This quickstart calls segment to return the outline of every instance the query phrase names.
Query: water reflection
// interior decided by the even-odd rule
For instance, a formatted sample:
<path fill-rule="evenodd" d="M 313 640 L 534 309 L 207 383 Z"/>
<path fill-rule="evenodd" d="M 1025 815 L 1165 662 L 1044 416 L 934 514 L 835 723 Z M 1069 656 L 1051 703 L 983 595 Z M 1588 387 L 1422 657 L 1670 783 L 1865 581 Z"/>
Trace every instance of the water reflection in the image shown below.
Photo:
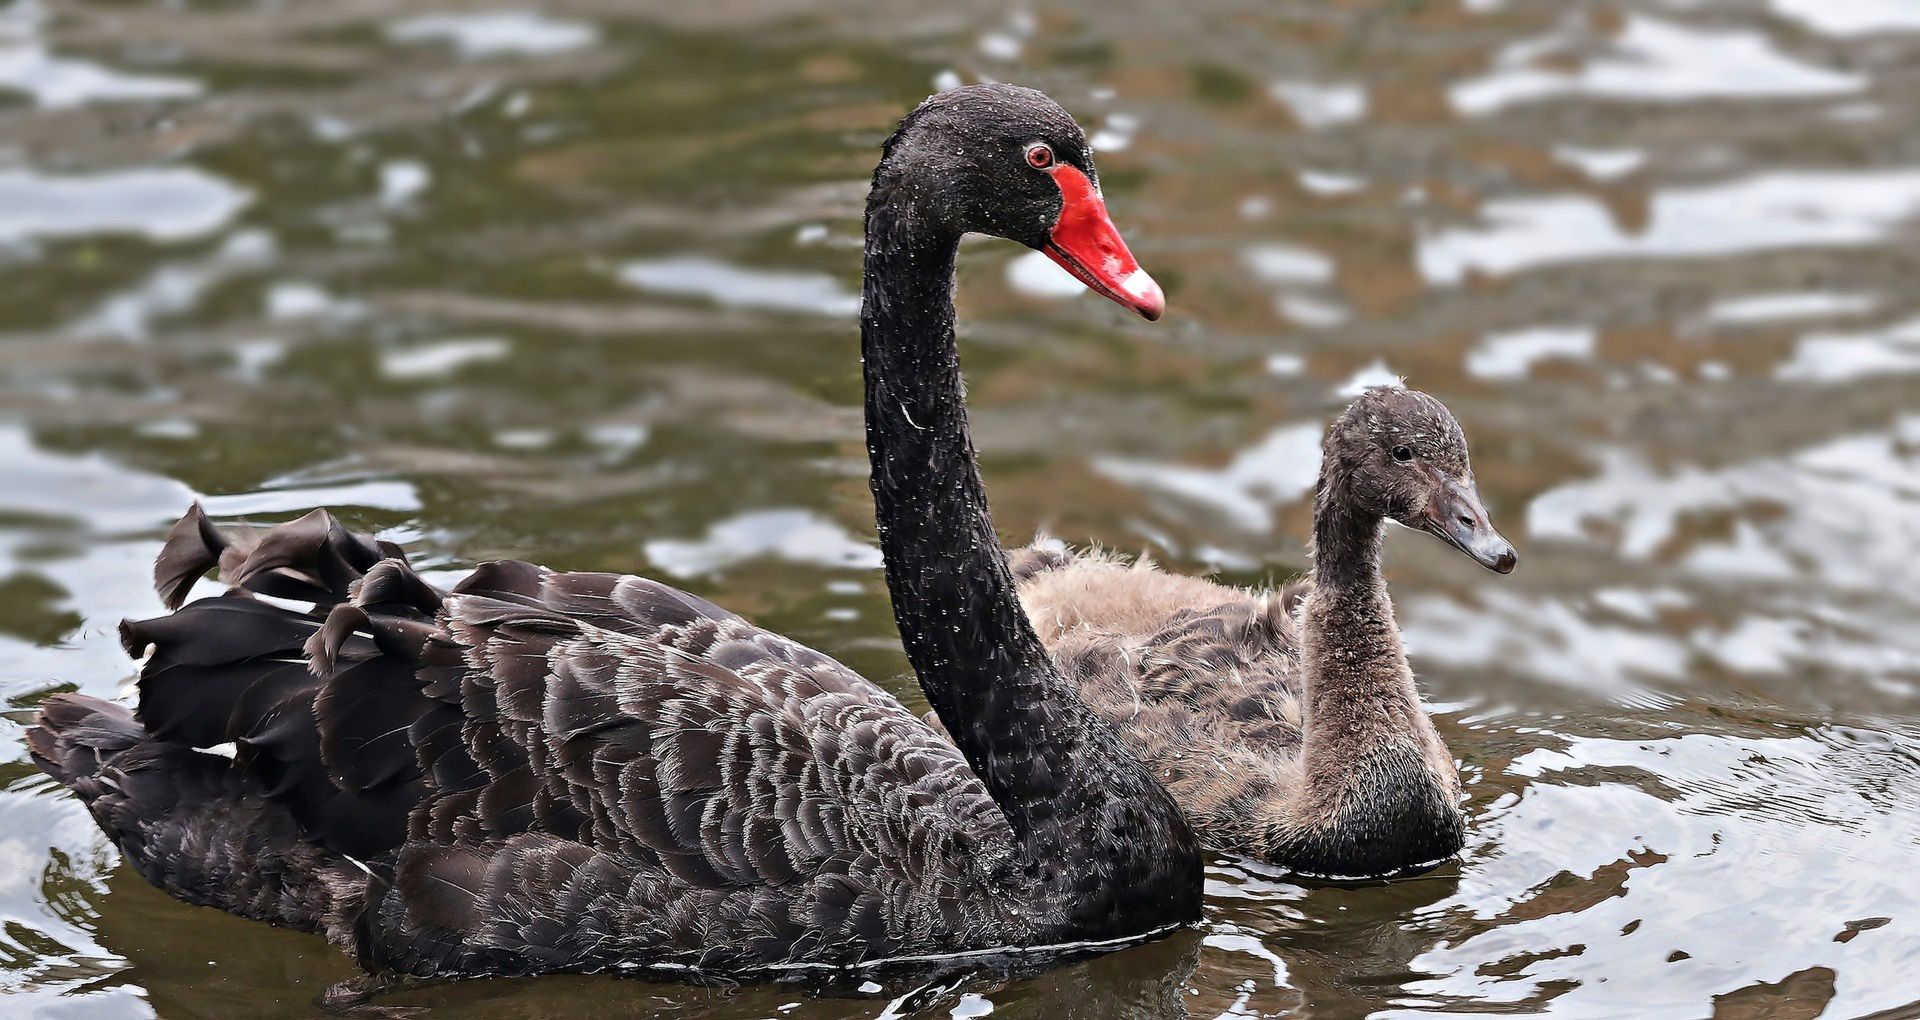
<path fill-rule="evenodd" d="M 475 59 L 502 56 L 542 56 L 562 53 L 592 45 L 599 35 L 591 24 L 549 17 L 523 9 L 423 15 L 397 21 L 387 28 L 388 37 L 402 43 L 437 42 L 451 45 L 464 59 Z"/>
<path fill-rule="evenodd" d="M 1555 145 L 1552 149 L 1553 158 L 1578 168 L 1589 180 L 1604 182 L 1615 180 L 1631 174 L 1646 164 L 1648 156 L 1644 151 L 1632 149 L 1599 149 L 1570 145 Z"/>
<path fill-rule="evenodd" d="M 1368 106 L 1367 95 L 1362 85 L 1345 83 L 1328 83 L 1308 81 L 1276 81 L 1270 88 L 1271 95 L 1285 105 L 1299 125 L 1310 130 L 1328 127 L 1360 119 L 1365 115 Z"/>
<path fill-rule="evenodd" d="M 379 364 L 381 374 L 391 380 L 431 380 L 443 378 L 468 365 L 504 360 L 512 350 L 510 341 L 495 336 L 438 340 L 382 352 Z"/>
<path fill-rule="evenodd" d="M 1592 26 L 1572 16 L 1565 31 L 1510 44 L 1497 58 L 1498 71 L 1454 85 L 1448 94 L 1454 106 L 1464 114 L 1484 117 L 1511 105 L 1570 95 L 1670 103 L 1712 98 L 1751 99 L 1830 96 L 1858 92 L 1866 83 L 1861 76 L 1814 66 L 1778 52 L 1765 32 L 1698 29 L 1641 14 L 1630 14 L 1616 30 L 1602 33 L 1605 41 L 1600 53 L 1580 59 Z"/>
<path fill-rule="evenodd" d="M 1879 304 L 1878 296 L 1868 293 L 1848 293 L 1821 291 L 1801 291 L 1757 294 L 1728 298 L 1716 302 L 1707 310 L 1705 318 L 1715 325 L 1745 325 L 1790 319 L 1856 317 L 1875 310 Z"/>
<path fill-rule="evenodd" d="M 212 253 L 161 264 L 142 281 L 126 289 L 106 296 L 94 309 L 68 327 L 67 332 L 78 338 L 108 337 L 127 340 L 146 340 L 158 320 L 191 312 L 210 290 L 239 276 L 260 271 L 270 266 L 278 250 L 272 235 L 262 230 L 242 230 L 229 233 Z"/>
<path fill-rule="evenodd" d="M 1920 212 L 1920 170 L 1901 168 L 1874 172 L 1802 171 L 1764 174 L 1731 183 L 1662 191 L 1652 195 L 1642 223 L 1620 224 L 1602 203 L 1580 196 L 1500 199 L 1481 207 L 1485 227 L 1442 230 L 1422 239 L 1417 259 L 1424 276 L 1435 285 L 1457 285 L 1471 272 L 1499 275 L 1565 262 L 1629 258 L 1702 258 L 1785 248 L 1861 245 L 1890 240 L 1905 222 Z"/>
<path fill-rule="evenodd" d="M 1864 333 L 1811 333 L 1802 338 L 1795 347 L 1793 357 L 1778 368 L 1776 377 L 1787 381 L 1835 384 L 1866 378 L 1876 378 L 1920 372 L 1920 317 L 1885 329 Z"/>
<path fill-rule="evenodd" d="M 8 244 L 98 234 L 135 233 L 156 241 L 176 241 L 204 235 L 226 224 L 250 199 L 246 191 L 194 167 L 163 167 L 73 176 L 45 174 L 30 170 L 0 170 L 0 243 Z"/>
<path fill-rule="evenodd" d="M 859 311 L 859 296 L 842 288 L 833 277 L 823 273 L 806 273 L 771 270 L 750 270 L 703 257 L 632 261 L 619 268 L 620 282 L 644 291 L 702 297 L 712 301 L 745 307 L 851 317 Z"/>
<path fill-rule="evenodd" d="M 1226 523 L 1254 534 L 1270 528 L 1274 505 L 1298 500 L 1312 488 L 1318 474 L 1323 426 L 1319 423 L 1302 423 L 1279 427 L 1257 444 L 1233 455 L 1228 464 L 1216 469 L 1115 458 L 1096 460 L 1096 469 L 1113 479 L 1217 508 Z"/>
<path fill-rule="evenodd" d="M 1465 367 L 1469 375 L 1484 379 L 1510 379 L 1526 377 L 1535 364 L 1549 360 L 1577 360 L 1590 357 L 1595 350 L 1596 332 L 1592 329 L 1573 327 L 1541 327 L 1486 336 L 1482 345 L 1467 354 Z"/>
<path fill-rule="evenodd" d="M 1877 993 L 1848 976 L 1891 966 L 1902 947 L 1835 938 L 1864 917 L 1909 914 L 1917 904 L 1906 891 L 1879 900 L 1860 897 L 1855 877 L 1910 859 L 1920 828 L 1900 803 L 1920 775 L 1911 738 L 1875 735 L 1863 742 L 1848 733 L 1825 730 L 1801 736 L 1772 738 L 1697 735 L 1659 740 L 1578 739 L 1562 750 L 1531 751 L 1509 765 L 1509 775 L 1531 781 L 1525 794 L 1482 819 L 1484 837 L 1499 845 L 1498 860 L 1467 873 L 1450 908 L 1466 915 L 1454 939 L 1419 958 L 1417 967 L 1437 976 L 1412 983 L 1416 991 L 1489 1003 L 1545 1005 L 1576 1014 L 1660 1015 L 1675 1002 L 1703 1002 L 1743 987 L 1740 974 L 1776 980 L 1818 964 L 1838 976 L 1821 997 L 1864 1002 Z M 1561 841 L 1550 834 L 1561 825 L 1584 829 L 1585 840 Z M 1730 902 L 1724 890 L 1736 887 L 1756 892 Z M 1575 782 L 1540 782 L 1557 774 Z"/>
<path fill-rule="evenodd" d="M 54 55 L 45 41 L 46 10 L 35 0 L 17 0 L 0 13 L 0 90 L 25 94 L 42 108 L 76 107 L 98 102 L 119 102 L 168 100 L 199 95 L 201 83 L 181 76 L 126 73 L 89 60 Z"/>
<path fill-rule="evenodd" d="M 1844 4 L 1823 3 L 1819 0 L 1772 0 L 1772 7 L 1783 15 L 1803 23 L 1815 31 L 1834 36 L 1850 37 L 1884 33 L 1920 32 L 1920 10 L 1902 0 L 1851 0 Z"/>
<path fill-rule="evenodd" d="M 878 549 L 868 542 L 857 540 L 837 525 L 805 510 L 778 509 L 751 512 L 715 522 L 699 540 L 656 539 L 645 543 L 646 559 L 669 575 L 682 578 L 695 578 L 720 572 L 726 568 L 762 557 L 829 568 L 878 569 L 881 563 Z"/>
<path fill-rule="evenodd" d="M 636 9 L 608 0 L 432 10 L 396 3 L 294 6 L 15 3 L 0 19 L 0 81 L 10 142 L 0 190 L 0 653 L 0 989 L 33 1016 L 311 1016 L 310 996 L 352 968 L 316 940 L 180 907 L 120 867 L 80 807 L 26 767 L 19 735 L 27 707 L 59 685 L 118 697 L 130 672 L 111 625 L 159 609 L 143 578 L 166 523 L 196 496 L 223 519 L 280 520 L 324 503 L 408 546 L 438 579 L 489 556 L 534 555 L 561 568 L 654 571 L 889 681 L 913 704 L 872 547 L 854 333 L 863 178 L 892 121 L 936 82 L 1018 78 L 1058 94 L 1093 130 L 1114 215 L 1170 295 L 1170 319 L 1151 327 L 1077 296 L 1047 259 L 1001 245 L 968 246 L 958 295 L 974 417 L 999 524 L 1014 539 L 1045 527 L 1253 584 L 1301 571 L 1320 426 L 1356 388 L 1405 376 L 1461 413 L 1489 509 L 1527 553 L 1525 569 L 1496 585 L 1422 535 L 1390 534 L 1388 560 L 1407 639 L 1468 792 L 1473 841 L 1459 865 L 1394 887 L 1310 888 L 1232 861 L 1215 862 L 1203 930 L 1038 976 L 849 996 L 796 988 L 696 988 L 568 979 L 419 989 L 396 1003 L 457 1016 L 1393 1016 L 1535 1012 L 1572 1016 L 1854 1016 L 1913 1008 L 1920 772 L 1920 533 L 1919 302 L 1914 295 L 1920 23 L 1904 0 L 1601 6 L 1445 2 L 1395 7 L 1190 5 L 1174 17 L 1070 1 L 1023 10 L 804 10 L 778 0 Z"/>

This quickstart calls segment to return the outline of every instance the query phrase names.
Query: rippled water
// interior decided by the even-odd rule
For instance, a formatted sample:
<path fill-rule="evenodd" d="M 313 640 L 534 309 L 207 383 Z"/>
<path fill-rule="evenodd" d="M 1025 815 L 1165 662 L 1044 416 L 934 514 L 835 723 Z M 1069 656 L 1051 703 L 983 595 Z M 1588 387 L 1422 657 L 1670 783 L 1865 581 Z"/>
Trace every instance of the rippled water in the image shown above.
<path fill-rule="evenodd" d="M 352 968 L 316 940 L 177 905 L 120 866 L 79 805 L 25 764 L 21 725 L 47 691 L 126 692 L 113 621 L 158 610 L 144 578 L 164 527 L 196 495 L 224 518 L 275 521 L 324 503 L 449 570 L 501 554 L 664 576 L 826 650 L 910 696 L 870 537 L 853 325 L 862 180 L 891 121 L 937 85 L 995 77 L 1047 88 L 1094 130 L 1114 213 L 1175 310 L 1153 327 L 1063 284 L 1047 262 L 1000 242 L 968 248 L 959 292 L 976 421 L 1000 526 L 1015 539 L 1042 525 L 1251 584 L 1299 572 L 1318 430 L 1354 387 L 1398 375 L 1443 397 L 1466 423 L 1487 502 L 1524 555 L 1516 575 L 1494 578 L 1420 536 L 1395 535 L 1388 554 L 1409 644 L 1471 797 L 1472 844 L 1460 865 L 1388 888 L 1310 888 L 1221 861 L 1203 930 L 1011 984 L 986 982 L 893 1004 L 903 987 L 856 999 L 568 979 L 468 984 L 395 997 L 438 1016 L 1407 1016 L 1432 1012 L 1610 1017 L 1920 1017 L 1920 297 L 1920 5 L 1908 0 L 1191 4 L 1161 15 L 1105 3 L 821 11 L 799 2 L 469 4 L 41 2 L 0 13 L 0 687 L 0 983 L 9 1016 L 305 1017 L 311 995 Z"/>

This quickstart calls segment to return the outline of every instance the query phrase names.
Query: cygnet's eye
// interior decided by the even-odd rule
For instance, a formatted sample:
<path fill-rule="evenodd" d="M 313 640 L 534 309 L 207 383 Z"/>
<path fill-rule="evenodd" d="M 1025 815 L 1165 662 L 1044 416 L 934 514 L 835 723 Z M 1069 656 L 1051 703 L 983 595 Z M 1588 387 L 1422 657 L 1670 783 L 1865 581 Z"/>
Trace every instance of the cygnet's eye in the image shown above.
<path fill-rule="evenodd" d="M 1410 447 L 1403 445 L 1397 445 L 1390 451 L 1395 460 L 1403 463 L 1409 462 L 1414 458 L 1414 454 Z"/>

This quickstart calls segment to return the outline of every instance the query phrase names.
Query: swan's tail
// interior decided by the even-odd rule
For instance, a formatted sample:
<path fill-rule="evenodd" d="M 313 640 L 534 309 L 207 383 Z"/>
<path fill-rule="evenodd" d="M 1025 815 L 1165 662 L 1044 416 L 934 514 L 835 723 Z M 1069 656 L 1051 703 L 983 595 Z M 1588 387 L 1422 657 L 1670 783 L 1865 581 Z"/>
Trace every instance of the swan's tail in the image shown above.
<path fill-rule="evenodd" d="M 325 642 L 325 677 L 312 670 L 307 645 L 320 640 L 333 611 L 344 608 L 374 567 L 401 554 L 398 548 L 348 531 L 322 510 L 269 530 L 221 532 L 196 505 L 173 527 L 155 564 L 155 586 L 172 613 L 155 619 L 123 622 L 120 636 L 130 655 L 141 659 L 138 710 L 76 693 L 51 697 L 26 737 L 36 765 L 75 793 L 126 858 L 150 883 L 186 901 L 289 927 L 322 932 L 344 944 L 368 889 L 368 873 L 355 862 L 399 843 L 414 796 L 411 747 L 369 746 L 368 733 L 390 730 L 393 722 L 385 687 L 416 688 L 410 665 L 385 661 L 369 639 L 336 632 Z M 353 779 L 374 768 L 381 782 L 346 788 L 333 783 L 325 753 L 329 739 L 352 743 L 351 765 L 337 770 Z M 192 587 L 216 565 L 229 591 L 182 606 Z M 341 663 L 341 704 L 318 710 L 336 662 Z"/>
<path fill-rule="evenodd" d="M 185 901 L 288 927 L 324 933 L 343 943 L 365 895 L 367 876 L 348 859 L 329 853 L 304 839 L 289 812 L 266 798 L 255 782 L 222 757 L 151 738 L 126 706 L 78 694 L 60 694 L 46 700 L 26 738 L 34 762 L 57 781 L 73 790 L 130 864 L 154 885 Z"/>
<path fill-rule="evenodd" d="M 174 526 L 155 565 L 155 585 L 172 614 L 121 624 L 122 641 L 130 656 L 140 659 L 138 723 L 152 739 L 195 749 L 232 744 L 236 763 L 260 792 L 291 813 L 306 838 L 337 854 L 370 860 L 398 845 L 406 837 L 408 813 L 421 797 L 419 770 L 407 726 L 431 704 L 422 698 L 413 655 L 387 654 L 424 641 L 439 596 L 407 569 L 400 548 L 348 530 L 323 510 L 267 530 L 217 530 L 196 505 Z M 181 605 L 200 578 L 216 565 L 227 592 Z M 406 618 L 386 627 L 388 608 Z"/>
<path fill-rule="evenodd" d="M 147 736 L 125 707 L 75 693 L 51 696 L 41 707 L 35 725 L 26 732 L 26 741 L 35 764 L 62 785 L 75 789 L 86 783 L 90 792 L 99 785 L 99 773 L 123 752 L 142 742 Z"/>

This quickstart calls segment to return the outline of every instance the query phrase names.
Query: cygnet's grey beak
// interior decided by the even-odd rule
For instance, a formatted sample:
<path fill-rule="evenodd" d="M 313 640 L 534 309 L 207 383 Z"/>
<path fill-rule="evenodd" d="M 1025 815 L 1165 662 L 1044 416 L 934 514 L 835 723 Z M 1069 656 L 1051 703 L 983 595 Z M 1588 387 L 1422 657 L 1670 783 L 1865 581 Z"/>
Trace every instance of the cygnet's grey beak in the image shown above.
<path fill-rule="evenodd" d="M 1470 477 L 1464 480 L 1442 478 L 1421 520 L 1421 529 L 1436 536 L 1485 567 L 1501 574 L 1511 573 L 1517 563 L 1517 555 L 1512 545 L 1493 528 Z"/>

